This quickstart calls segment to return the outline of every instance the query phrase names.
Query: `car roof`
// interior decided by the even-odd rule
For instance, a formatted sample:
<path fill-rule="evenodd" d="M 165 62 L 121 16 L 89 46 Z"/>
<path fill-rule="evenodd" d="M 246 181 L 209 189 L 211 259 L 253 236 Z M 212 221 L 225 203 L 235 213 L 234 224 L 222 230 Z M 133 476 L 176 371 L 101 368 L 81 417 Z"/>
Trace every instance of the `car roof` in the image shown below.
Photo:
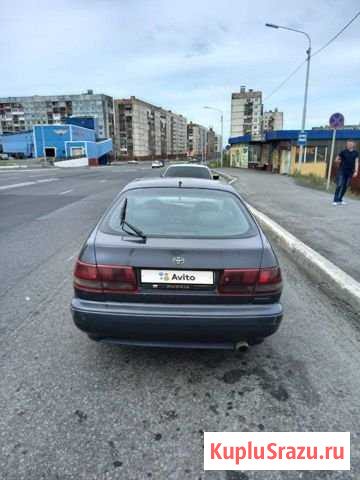
<path fill-rule="evenodd" d="M 236 190 L 231 186 L 227 184 L 223 184 L 219 182 L 212 180 L 202 179 L 187 177 L 151 177 L 147 178 L 135 180 L 127 184 L 123 190 L 123 191 L 134 190 L 132 189 L 167 187 L 179 187 L 179 181 L 181 181 L 181 188 L 197 188 L 226 191 L 229 192 L 234 193 L 238 196 Z"/>
<path fill-rule="evenodd" d="M 209 170 L 209 169 L 210 168 L 205 165 L 193 164 L 187 163 L 184 163 L 180 164 L 172 164 L 167 167 L 168 169 L 174 167 L 182 167 L 199 168 L 205 168 Z"/>

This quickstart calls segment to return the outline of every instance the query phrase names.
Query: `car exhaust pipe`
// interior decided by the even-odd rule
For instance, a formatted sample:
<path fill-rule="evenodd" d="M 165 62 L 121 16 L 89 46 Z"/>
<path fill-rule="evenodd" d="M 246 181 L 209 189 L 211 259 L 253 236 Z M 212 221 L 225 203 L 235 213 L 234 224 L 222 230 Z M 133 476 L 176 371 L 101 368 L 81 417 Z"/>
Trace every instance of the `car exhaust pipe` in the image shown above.
<path fill-rule="evenodd" d="M 235 350 L 239 352 L 246 352 L 248 350 L 249 346 L 248 342 L 246 340 L 242 340 L 238 342 L 237 342 L 235 346 Z"/>

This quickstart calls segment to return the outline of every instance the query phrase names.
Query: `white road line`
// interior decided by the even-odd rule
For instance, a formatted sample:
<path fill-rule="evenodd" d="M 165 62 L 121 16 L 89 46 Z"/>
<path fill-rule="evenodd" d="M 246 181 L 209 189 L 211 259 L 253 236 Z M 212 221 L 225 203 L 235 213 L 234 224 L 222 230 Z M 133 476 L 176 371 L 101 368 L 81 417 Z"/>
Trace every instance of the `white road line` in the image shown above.
<path fill-rule="evenodd" d="M 18 183 L 16 184 L 12 184 L 8 185 L 0 186 L 0 190 L 5 190 L 29 186 L 45 183 L 51 182 L 59 180 L 60 179 L 54 178 L 50 178 L 48 179 L 44 179 L 35 181 Z"/>
<path fill-rule="evenodd" d="M 107 179 L 104 179 L 100 180 L 100 183 L 103 183 L 109 181 Z"/>
<path fill-rule="evenodd" d="M 46 183 L 60 180 L 57 178 L 50 178 L 48 179 L 44 179 L 38 180 L 34 183 Z"/>
<path fill-rule="evenodd" d="M 60 195 L 64 195 L 73 191 L 73 189 L 69 189 L 69 190 L 64 191 L 58 194 Z"/>
<path fill-rule="evenodd" d="M 74 254 L 67 258 L 66 261 L 68 262 L 72 260 L 72 258 L 73 260 L 76 255 L 76 253 L 74 253 Z"/>
<path fill-rule="evenodd" d="M 0 186 L 0 190 L 5 190 L 9 189 L 22 187 L 32 185 L 33 185 L 37 182 L 21 182 L 23 183 L 14 184 L 10 185 Z"/>

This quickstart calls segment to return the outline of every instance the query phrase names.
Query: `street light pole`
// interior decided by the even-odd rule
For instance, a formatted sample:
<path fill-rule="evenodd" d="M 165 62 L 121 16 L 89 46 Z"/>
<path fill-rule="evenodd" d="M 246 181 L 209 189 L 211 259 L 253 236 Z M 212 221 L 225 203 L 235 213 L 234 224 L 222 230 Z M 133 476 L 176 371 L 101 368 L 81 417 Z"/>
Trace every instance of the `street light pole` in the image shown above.
<path fill-rule="evenodd" d="M 301 133 L 305 132 L 306 121 L 307 107 L 308 98 L 309 80 L 310 68 L 311 52 L 312 44 L 310 35 L 306 32 L 292 28 L 269 23 L 264 24 L 268 27 L 278 29 L 282 29 L 295 32 L 295 33 L 299 33 L 307 37 L 308 43 L 308 48 L 306 51 L 307 56 L 306 60 L 307 64 L 306 73 L 305 85 L 304 100 L 303 108 L 301 129 Z M 300 145 L 299 165 L 301 165 L 303 158 L 303 145 Z"/>
<path fill-rule="evenodd" d="M 218 112 L 219 114 L 220 112 L 221 128 L 221 153 L 220 161 L 221 165 L 221 169 L 223 166 L 223 111 L 214 107 L 206 106 L 203 107 L 206 109 L 210 109 Z"/>

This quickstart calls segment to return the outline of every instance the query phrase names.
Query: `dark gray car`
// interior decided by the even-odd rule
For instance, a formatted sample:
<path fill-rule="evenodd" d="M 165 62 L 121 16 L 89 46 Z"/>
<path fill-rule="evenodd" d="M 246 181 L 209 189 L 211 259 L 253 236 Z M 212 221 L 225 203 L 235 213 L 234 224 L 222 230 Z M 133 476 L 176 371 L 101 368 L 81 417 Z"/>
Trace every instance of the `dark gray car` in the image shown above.
<path fill-rule="evenodd" d="M 142 345 L 210 348 L 246 348 L 248 344 L 256 343 L 277 330 L 282 318 L 282 308 L 279 302 L 282 288 L 281 274 L 277 259 L 268 240 L 235 190 L 230 186 L 207 180 L 167 178 L 136 181 L 126 186 L 92 232 L 82 248 L 74 273 L 75 293 L 71 307 L 75 324 L 94 340 L 129 345 Z"/>
<path fill-rule="evenodd" d="M 206 165 L 182 164 L 174 164 L 167 167 L 166 171 L 164 172 L 163 177 L 191 178 L 196 178 L 209 180 L 211 179 L 218 180 L 220 175 L 216 174 L 213 175 L 210 169 Z"/>

